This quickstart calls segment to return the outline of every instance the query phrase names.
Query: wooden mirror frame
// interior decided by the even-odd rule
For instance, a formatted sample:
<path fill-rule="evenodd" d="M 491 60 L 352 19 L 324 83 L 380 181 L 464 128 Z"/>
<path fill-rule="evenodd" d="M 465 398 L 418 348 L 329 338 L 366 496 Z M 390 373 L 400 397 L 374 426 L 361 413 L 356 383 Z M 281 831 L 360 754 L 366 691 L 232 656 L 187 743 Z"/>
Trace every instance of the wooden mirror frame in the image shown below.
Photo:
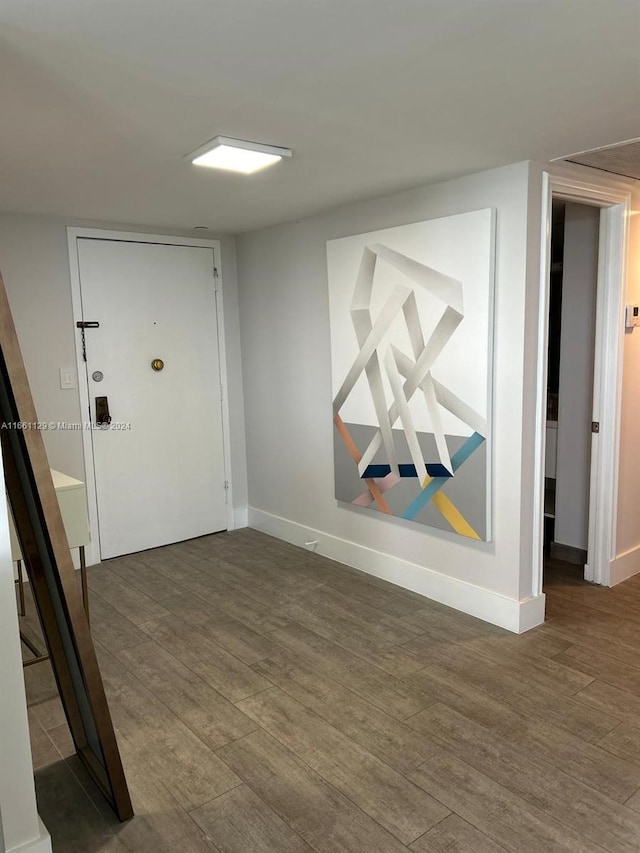
<path fill-rule="evenodd" d="M 78 756 L 120 820 L 125 821 L 133 817 L 133 810 L 102 680 L 58 503 L 3 280 L 0 274 L 0 434 L 5 473 L 5 483 L 18 537 L 59 693 Z"/>

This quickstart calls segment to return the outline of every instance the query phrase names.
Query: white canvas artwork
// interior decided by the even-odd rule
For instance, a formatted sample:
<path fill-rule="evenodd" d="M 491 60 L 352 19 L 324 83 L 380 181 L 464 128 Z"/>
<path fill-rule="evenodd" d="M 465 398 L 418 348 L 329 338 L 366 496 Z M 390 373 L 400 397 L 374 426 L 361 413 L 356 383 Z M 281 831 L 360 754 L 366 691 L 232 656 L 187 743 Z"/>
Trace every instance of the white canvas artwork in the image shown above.
<path fill-rule="evenodd" d="M 485 541 L 490 538 L 490 434 L 493 314 L 493 271 L 495 211 L 487 209 L 330 241 L 327 245 L 331 335 L 336 499 Z"/>

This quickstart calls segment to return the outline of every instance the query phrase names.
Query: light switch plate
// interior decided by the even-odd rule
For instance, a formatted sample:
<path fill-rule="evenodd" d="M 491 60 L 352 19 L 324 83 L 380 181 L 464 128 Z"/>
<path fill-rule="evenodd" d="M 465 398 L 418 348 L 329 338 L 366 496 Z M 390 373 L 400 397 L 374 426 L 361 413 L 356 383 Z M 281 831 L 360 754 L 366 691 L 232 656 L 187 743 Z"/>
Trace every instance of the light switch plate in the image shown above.
<path fill-rule="evenodd" d="M 626 328 L 632 328 L 636 327 L 640 325 L 640 306 L 636 305 L 627 305 L 625 312 L 625 324 Z"/>
<path fill-rule="evenodd" d="M 64 368 L 59 368 L 60 378 L 60 387 L 62 390 L 75 389 L 76 385 L 74 372 L 72 369 Z"/>

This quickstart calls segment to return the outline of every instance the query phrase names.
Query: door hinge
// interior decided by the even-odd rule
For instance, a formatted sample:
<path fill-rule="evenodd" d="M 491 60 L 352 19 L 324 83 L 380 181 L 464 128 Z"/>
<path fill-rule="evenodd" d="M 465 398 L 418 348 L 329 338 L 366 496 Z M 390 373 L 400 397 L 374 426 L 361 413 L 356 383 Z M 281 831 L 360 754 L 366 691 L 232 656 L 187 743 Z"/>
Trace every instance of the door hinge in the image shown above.
<path fill-rule="evenodd" d="M 228 491 L 229 489 L 229 482 L 230 481 L 226 480 L 224 482 L 224 487 L 225 491 Z"/>
<path fill-rule="evenodd" d="M 224 387 L 221 383 L 220 388 L 220 396 L 221 402 L 224 402 Z"/>
<path fill-rule="evenodd" d="M 214 267 L 213 271 L 214 285 L 214 290 L 217 292 L 219 288 L 219 277 L 217 267 Z"/>
<path fill-rule="evenodd" d="M 599 433 L 600 431 L 600 423 L 596 421 L 592 421 L 591 428 L 592 433 Z"/>

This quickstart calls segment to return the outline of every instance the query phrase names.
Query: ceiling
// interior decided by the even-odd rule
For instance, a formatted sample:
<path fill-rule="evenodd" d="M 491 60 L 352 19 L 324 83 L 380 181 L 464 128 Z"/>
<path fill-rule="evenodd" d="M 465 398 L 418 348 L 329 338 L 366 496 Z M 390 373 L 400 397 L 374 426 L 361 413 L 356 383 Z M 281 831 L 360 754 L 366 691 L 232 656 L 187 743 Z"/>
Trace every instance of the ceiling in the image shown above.
<path fill-rule="evenodd" d="M 526 159 L 546 160 L 640 136 L 640 4 L 634 0 L 196 0 L 1 0 L 0 11 L 0 209 L 162 227 L 207 226 L 215 232 L 238 232 L 291 220 L 346 202 Z M 293 148 L 293 158 L 251 177 L 193 167 L 184 156 L 218 134 Z"/>
<path fill-rule="evenodd" d="M 640 140 L 634 140 L 627 143 L 574 155 L 566 159 L 570 162 L 588 166 L 636 180 L 640 180 Z"/>

